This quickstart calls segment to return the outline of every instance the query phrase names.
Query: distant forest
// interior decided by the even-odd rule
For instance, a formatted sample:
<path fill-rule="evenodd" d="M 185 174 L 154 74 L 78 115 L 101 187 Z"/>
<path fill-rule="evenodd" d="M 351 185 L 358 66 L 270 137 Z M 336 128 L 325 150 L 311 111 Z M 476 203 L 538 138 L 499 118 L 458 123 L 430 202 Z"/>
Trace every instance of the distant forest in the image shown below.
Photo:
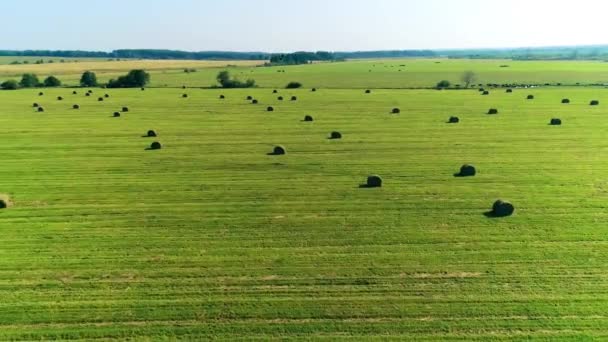
<path fill-rule="evenodd" d="M 66 50 L 28 50 L 22 51 L 0 50 L 0 56 L 33 57 L 91 58 L 124 59 L 166 59 L 189 60 L 268 60 L 270 65 L 283 65 L 304 64 L 316 61 L 339 61 L 349 59 L 391 58 L 457 58 L 490 59 L 539 60 L 608 60 L 608 45 L 599 45 L 597 46 L 562 47 L 523 48 L 505 49 L 474 49 L 452 50 L 402 50 L 339 52 L 305 52 L 283 53 L 247 52 L 213 51 L 192 52 L 172 50 L 135 49 L 125 49 L 109 52 Z"/>

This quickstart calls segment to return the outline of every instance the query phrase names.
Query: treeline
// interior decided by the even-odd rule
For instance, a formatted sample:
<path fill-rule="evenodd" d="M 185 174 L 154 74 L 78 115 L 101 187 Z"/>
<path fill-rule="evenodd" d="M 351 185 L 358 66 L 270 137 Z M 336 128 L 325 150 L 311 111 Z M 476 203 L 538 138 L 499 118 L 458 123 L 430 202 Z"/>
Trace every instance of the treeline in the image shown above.
<path fill-rule="evenodd" d="M 62 82 L 54 76 L 48 76 L 42 83 L 36 74 L 27 73 L 22 76 L 21 81 L 13 80 L 7 80 L 0 84 L 0 89 L 5 90 L 16 90 L 20 88 L 51 87 L 58 87 L 62 85 Z M 112 79 L 102 87 L 113 88 L 128 88 L 143 87 L 150 82 L 150 74 L 140 69 L 132 70 L 124 76 L 121 76 L 116 79 Z M 95 73 L 91 71 L 86 71 L 81 75 L 80 86 L 85 87 L 93 87 L 102 85 L 98 81 Z"/>
<path fill-rule="evenodd" d="M 484 59 L 501 59 L 524 60 L 608 60 L 608 46 L 580 46 L 578 47 L 549 47 L 527 48 L 499 49 L 452 50 L 437 51 L 440 55 L 451 58 Z"/>
<path fill-rule="evenodd" d="M 307 64 L 316 61 L 336 61 L 337 57 L 332 53 L 324 51 L 317 52 L 298 52 L 286 54 L 274 54 L 270 57 L 270 61 L 267 65 L 292 65 Z"/>
<path fill-rule="evenodd" d="M 229 52 L 217 51 L 195 52 L 168 50 L 135 49 L 130 50 L 117 50 L 110 52 L 83 51 L 71 50 L 28 50 L 22 51 L 0 50 L 0 56 L 13 57 L 37 57 L 41 56 L 50 57 L 77 58 L 96 58 L 119 59 L 154 59 L 199 60 L 266 60 L 270 58 L 270 54 L 255 52 Z"/>

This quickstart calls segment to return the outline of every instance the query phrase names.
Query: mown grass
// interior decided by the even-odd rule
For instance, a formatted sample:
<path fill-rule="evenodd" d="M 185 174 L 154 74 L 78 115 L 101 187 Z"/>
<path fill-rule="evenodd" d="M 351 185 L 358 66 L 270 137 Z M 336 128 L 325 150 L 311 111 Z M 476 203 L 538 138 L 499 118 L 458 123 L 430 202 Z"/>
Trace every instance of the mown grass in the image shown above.
<path fill-rule="evenodd" d="M 320 89 L 315 93 L 303 89 L 272 94 L 270 89 L 230 90 L 173 89 L 97 90 L 92 98 L 63 89 L 49 90 L 40 98 L 37 90 L 0 91 L 0 192 L 10 195 L 15 207 L 0 212 L 0 339 L 263 339 L 381 339 L 454 340 L 559 339 L 606 339 L 608 237 L 606 204 L 608 194 L 605 132 L 608 128 L 606 90 L 597 88 L 568 88 L 498 91 L 484 97 L 473 91 L 379 90 L 366 95 L 359 89 Z M 517 209 L 515 217 L 491 220 L 483 215 L 498 197 L 512 201 Z M 358 188 L 372 172 L 382 176 L 386 185 L 378 190 Z M 453 174 L 465 163 L 474 164 L 480 173 L 472 179 L 455 178 Z M 287 156 L 267 156 L 276 143 L 287 147 Z M 154 139 L 163 143 L 161 151 L 145 151 Z M 125 104 L 131 110 L 120 118 L 110 117 Z M 561 128 L 547 125 L 554 116 L 564 120 Z M 341 140 L 326 139 L 334 129 L 344 134 Z M 450 115 L 460 116 L 461 124 L 445 124 Z M 277 101 L 276 96 L 298 96 L 298 101 Z M 152 139 L 141 137 L 151 128 L 160 135 Z M 36 113 L 31 103 L 39 102 L 47 112 Z M 244 100 L 248 94 L 261 101 L 257 106 Z M 485 115 L 490 107 L 499 108 L 499 116 Z M 99 103 L 96 96 L 108 92 L 112 97 Z M 301 122 L 308 113 L 316 119 L 313 123 Z M 401 115 L 388 114 L 393 107 L 401 108 Z M 588 106 L 591 99 L 601 100 L 601 106 Z M 559 104 L 564 96 L 573 102 L 569 105 Z M 530 92 L 537 97 L 532 102 L 524 99 Z"/>

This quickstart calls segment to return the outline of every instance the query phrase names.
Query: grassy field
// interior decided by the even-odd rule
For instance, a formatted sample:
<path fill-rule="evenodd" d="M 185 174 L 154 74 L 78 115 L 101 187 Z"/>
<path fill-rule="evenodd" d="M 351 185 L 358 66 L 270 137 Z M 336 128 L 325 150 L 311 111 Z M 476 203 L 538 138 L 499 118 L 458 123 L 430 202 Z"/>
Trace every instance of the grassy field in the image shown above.
<path fill-rule="evenodd" d="M 67 89 L 13 91 L 0 91 L 0 191 L 10 196 L 14 206 L 0 213 L 0 340 L 79 339 L 189 340 L 290 339 L 525 340 L 603 340 L 608 338 L 608 252 L 607 171 L 608 92 L 602 88 L 558 88 L 493 92 L 481 97 L 477 91 L 375 90 L 367 95 L 360 89 L 279 90 L 205 90 L 199 89 L 95 90 L 93 98 Z M 483 216 L 497 198 L 511 200 L 518 210 L 512 218 L 492 219 Z M 452 176 L 463 163 L 474 163 L 480 174 L 466 179 Z M 385 178 L 381 189 L 358 188 L 372 172 Z M 360 68 L 362 63 L 292 67 L 296 70 Z M 279 85 L 288 79 L 268 69 L 254 69 Z M 579 79 L 591 74 L 601 64 L 588 63 L 571 79 Z M 267 155 L 277 143 L 287 147 L 286 156 Z M 367 85 L 357 72 L 353 72 L 353 87 Z M 155 139 L 163 144 L 162 151 L 145 150 Z M 326 139 L 334 129 L 344 134 L 341 140 Z M 131 109 L 120 118 L 110 117 L 123 106 Z M 561 127 L 547 125 L 554 116 L 565 121 Z M 160 134 L 154 139 L 141 137 L 151 128 Z M 445 124 L 452 114 L 462 119 L 458 125 Z M 326 87 L 349 81 L 335 76 Z M 261 101 L 257 106 L 244 100 L 248 94 Z M 34 111 L 34 101 L 46 108 L 44 114 Z M 499 108 L 500 115 L 486 115 L 488 108 Z M 313 123 L 301 122 L 307 113 L 315 118 Z M 106 92 L 112 96 L 101 103 L 96 99 Z M 401 109 L 401 115 L 388 114 L 395 106 Z M 388 84 L 382 76 L 370 83 Z M 588 105 L 593 99 L 602 101 L 596 108 Z M 569 105 L 559 104 L 564 96 L 573 102 Z"/>

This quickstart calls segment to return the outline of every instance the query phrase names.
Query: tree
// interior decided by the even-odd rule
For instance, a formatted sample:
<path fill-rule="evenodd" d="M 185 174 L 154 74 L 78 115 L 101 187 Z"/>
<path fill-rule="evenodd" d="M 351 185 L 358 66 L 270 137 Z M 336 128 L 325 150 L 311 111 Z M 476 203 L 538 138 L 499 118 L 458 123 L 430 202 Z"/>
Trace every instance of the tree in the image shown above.
<path fill-rule="evenodd" d="M 0 84 L 0 88 L 4 90 L 14 90 L 18 89 L 18 82 L 15 80 L 8 80 Z"/>
<path fill-rule="evenodd" d="M 446 80 L 441 80 L 443 81 L 438 82 L 436 87 L 438 88 L 436 89 L 442 89 L 449 88 L 451 84 L 450 82 Z"/>
<path fill-rule="evenodd" d="M 90 71 L 87 71 L 83 73 L 83 74 L 80 81 L 81 86 L 86 87 L 94 87 L 98 85 L 98 83 L 97 78 L 95 73 Z"/>
<path fill-rule="evenodd" d="M 19 84 L 20 84 L 21 87 L 26 88 L 38 87 L 40 84 L 40 82 L 38 78 L 35 74 L 28 73 L 23 75 L 21 80 Z"/>
<path fill-rule="evenodd" d="M 62 85 L 62 83 L 59 79 L 54 76 L 50 76 L 45 79 L 43 84 L 44 84 L 45 87 L 58 87 Z"/>
<path fill-rule="evenodd" d="M 236 79 L 232 79 L 228 71 L 221 71 L 216 78 L 219 84 L 224 88 L 248 88 L 255 87 L 255 82 L 253 79 L 249 79 L 245 82 L 240 81 Z"/>
<path fill-rule="evenodd" d="M 291 82 L 285 87 L 288 89 L 295 89 L 303 87 L 301 86 L 303 85 L 299 82 Z"/>
<path fill-rule="evenodd" d="M 150 80 L 150 74 L 143 70 L 139 69 L 137 70 L 131 70 L 126 76 L 122 76 L 115 80 L 114 79 L 110 80 L 107 86 L 109 88 L 125 88 L 144 87 Z"/>
<path fill-rule="evenodd" d="M 477 78 L 476 74 L 472 71 L 467 71 L 465 72 L 464 72 L 461 78 L 462 82 L 465 83 L 465 88 L 469 88 L 470 85 L 476 82 L 476 78 Z"/>

